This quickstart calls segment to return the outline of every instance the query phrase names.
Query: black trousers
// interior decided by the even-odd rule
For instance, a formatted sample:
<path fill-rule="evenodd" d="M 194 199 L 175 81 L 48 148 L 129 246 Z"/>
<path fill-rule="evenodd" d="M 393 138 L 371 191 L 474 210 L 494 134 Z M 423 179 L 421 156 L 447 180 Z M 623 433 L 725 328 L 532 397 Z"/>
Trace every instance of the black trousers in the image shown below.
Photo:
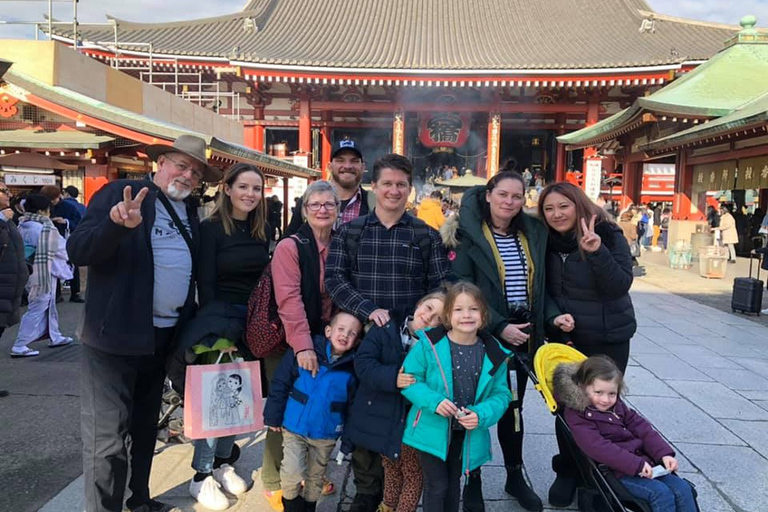
<path fill-rule="evenodd" d="M 559 420 L 555 420 L 555 430 L 559 451 L 559 455 L 554 456 L 556 461 L 553 465 L 556 469 L 557 474 L 567 477 L 574 478 L 580 477 L 577 470 L 577 463 L 572 454 L 572 449 L 569 445 L 567 432 Z M 620 370 L 624 373 L 628 363 L 630 347 L 630 341 L 614 344 L 579 345 L 574 347 L 587 356 L 604 355 L 610 357 L 616 363 Z"/>
<path fill-rule="evenodd" d="M 466 430 L 452 430 L 446 461 L 432 455 L 423 452 L 419 452 L 420 459 L 424 481 L 422 504 L 424 512 L 458 512 L 461 495 L 462 455 L 463 442 L 466 434 Z"/>
<path fill-rule="evenodd" d="M 508 369 L 507 377 L 511 390 L 516 383 L 517 388 L 517 400 L 513 400 L 499 422 L 497 428 L 498 437 L 504 460 L 505 467 L 523 465 L 523 446 L 524 426 L 522 413 L 523 409 L 523 401 L 528 380 L 528 373 L 521 368 L 517 368 L 512 362 L 508 368 L 513 368 L 512 375 Z M 515 378 L 515 383 L 509 382 L 511 378 Z"/>
<path fill-rule="evenodd" d="M 74 266 L 73 273 L 73 277 L 70 281 L 70 298 L 80 294 L 81 288 L 80 270 L 78 266 Z"/>
<path fill-rule="evenodd" d="M 351 456 L 351 465 L 353 470 L 354 482 L 357 494 L 365 494 L 378 496 L 382 494 L 383 490 L 384 471 L 380 455 L 370 450 L 360 447 L 356 447 Z"/>
<path fill-rule="evenodd" d="M 150 501 L 149 480 L 157 431 L 157 424 L 163 389 L 166 356 L 171 344 L 174 328 L 155 328 L 155 354 L 143 356 L 124 356 L 109 354 L 84 344 L 82 359 L 81 426 L 83 449 L 85 504 L 87 512 L 121 512 L 130 462 L 130 496 L 126 506 L 131 510 Z"/>

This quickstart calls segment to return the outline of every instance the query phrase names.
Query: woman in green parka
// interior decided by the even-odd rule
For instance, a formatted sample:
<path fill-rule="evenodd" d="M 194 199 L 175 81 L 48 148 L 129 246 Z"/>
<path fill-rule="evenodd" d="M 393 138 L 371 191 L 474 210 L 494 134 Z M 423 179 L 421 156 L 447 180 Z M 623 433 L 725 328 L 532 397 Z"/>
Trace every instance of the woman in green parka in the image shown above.
<path fill-rule="evenodd" d="M 561 314 L 554 303 L 547 300 L 544 274 L 547 237 L 546 227 L 538 220 L 522 211 L 525 198 L 525 183 L 520 173 L 505 169 L 492 177 L 485 186 L 474 187 L 463 194 L 458 221 L 451 218 L 441 230 L 444 242 L 448 248 L 453 270 L 458 278 L 472 282 L 481 289 L 490 307 L 490 319 L 488 331 L 496 337 L 510 350 L 532 354 L 545 338 L 545 325 L 551 325 L 567 332 L 573 329 L 573 318 L 567 314 Z M 508 382 L 515 398 L 498 424 L 498 435 L 507 473 L 505 491 L 517 499 L 526 510 L 543 511 L 542 501 L 531 488 L 522 473 L 523 458 L 522 454 L 523 436 L 522 404 L 528 376 L 524 370 L 511 363 L 510 370 L 515 372 L 517 382 Z M 464 501 L 469 504 L 482 501 L 480 475 L 479 470 L 472 473 L 465 491 Z M 474 512 L 471 504 L 467 509 Z"/>

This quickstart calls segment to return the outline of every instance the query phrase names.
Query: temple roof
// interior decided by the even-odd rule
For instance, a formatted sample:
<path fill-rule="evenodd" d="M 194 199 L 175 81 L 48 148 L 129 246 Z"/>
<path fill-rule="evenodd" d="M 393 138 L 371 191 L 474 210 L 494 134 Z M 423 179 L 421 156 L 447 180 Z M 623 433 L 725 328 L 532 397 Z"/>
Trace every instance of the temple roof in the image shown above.
<path fill-rule="evenodd" d="M 641 147 L 645 151 L 650 151 L 682 146 L 710 138 L 714 138 L 725 134 L 768 124 L 768 91 L 765 94 L 729 114 L 704 124 L 699 125 L 661 139 L 656 140 Z"/>
<path fill-rule="evenodd" d="M 589 127 L 558 137 L 558 141 L 574 148 L 584 147 L 608 141 L 636 128 L 647 119 L 653 119 L 653 116 L 700 120 L 720 119 L 679 133 L 673 137 L 712 129 L 717 126 L 723 127 L 734 121 L 751 116 L 757 99 L 758 108 L 766 102 L 763 98 L 768 92 L 768 37 L 754 28 L 757 20 L 748 15 L 742 21 L 743 28 L 725 49 L 694 70 L 649 96 L 639 98 L 628 108 Z"/>
<path fill-rule="evenodd" d="M 215 58 L 264 68 L 287 67 L 323 70 L 461 72 L 507 72 L 636 68 L 671 65 L 709 58 L 722 48 L 723 42 L 737 33 L 738 27 L 680 19 L 654 13 L 643 0 L 330 0 L 319 2 L 300 0 L 252 0 L 242 12 L 212 18 L 157 24 L 117 20 L 120 49 L 145 53 L 151 41 L 155 55 Z M 115 39 L 114 29 L 81 25 L 79 32 L 83 44 L 107 43 Z M 60 24 L 52 29 L 59 38 L 72 38 L 71 28 Z"/>

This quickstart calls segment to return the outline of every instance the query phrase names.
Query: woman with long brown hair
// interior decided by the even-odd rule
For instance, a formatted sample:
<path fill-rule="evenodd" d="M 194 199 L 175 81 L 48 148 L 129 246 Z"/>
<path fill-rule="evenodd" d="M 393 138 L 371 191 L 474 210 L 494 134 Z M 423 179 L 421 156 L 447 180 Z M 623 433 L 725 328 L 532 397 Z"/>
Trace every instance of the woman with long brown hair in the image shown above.
<path fill-rule="evenodd" d="M 175 360 L 200 364 L 210 364 L 220 360 L 228 363 L 231 357 L 237 357 L 245 326 L 248 298 L 269 261 L 269 245 L 264 194 L 264 176 L 257 167 L 239 162 L 226 171 L 215 207 L 211 215 L 200 224 L 200 250 L 197 272 L 198 295 L 201 308 L 194 319 L 186 325 L 179 338 L 179 347 Z M 248 489 L 246 483 L 236 472 L 232 465 L 239 455 L 239 450 L 235 448 L 235 436 L 196 440 L 192 466 L 196 473 L 189 485 L 189 493 L 207 510 L 224 510 L 231 505 L 222 490 L 239 497 Z M 172 366 L 168 369 L 175 386 L 183 379 L 183 365 Z"/>
<path fill-rule="evenodd" d="M 627 241 L 620 227 L 610 220 L 606 212 L 591 201 L 581 189 L 570 183 L 562 182 L 546 186 L 539 199 L 539 213 L 548 228 L 548 237 L 546 263 L 546 278 L 548 294 L 562 311 L 571 315 L 574 322 L 568 338 L 578 350 L 588 356 L 605 355 L 613 359 L 622 371 L 626 370 L 629 354 L 629 343 L 636 330 L 635 314 L 629 292 L 633 280 L 632 259 Z M 558 477 L 549 492 L 549 503 L 559 507 L 568 506 L 574 498 L 577 482 L 574 463 L 568 456 L 569 452 L 564 442 L 563 432 L 557 430 L 560 453 L 552 463 Z"/>

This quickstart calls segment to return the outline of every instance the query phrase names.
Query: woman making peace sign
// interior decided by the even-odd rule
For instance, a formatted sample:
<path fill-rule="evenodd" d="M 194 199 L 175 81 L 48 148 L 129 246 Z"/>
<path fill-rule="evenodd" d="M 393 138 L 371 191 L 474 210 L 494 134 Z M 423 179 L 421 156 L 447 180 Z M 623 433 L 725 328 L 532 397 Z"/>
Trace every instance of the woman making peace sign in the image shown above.
<path fill-rule="evenodd" d="M 548 293 L 563 313 L 569 313 L 574 319 L 573 329 L 566 337 L 576 348 L 587 356 L 606 355 L 613 359 L 624 373 L 629 355 L 629 342 L 636 329 L 634 309 L 628 292 L 633 282 L 632 259 L 628 244 L 621 229 L 609 219 L 605 211 L 592 202 L 581 189 L 567 182 L 551 184 L 543 190 L 539 199 L 539 213 L 549 229 L 546 262 L 546 277 Z M 562 432 L 557 431 L 561 454 L 552 462 L 558 476 L 549 493 L 549 504 L 564 508 L 571 503 L 576 487 L 575 475 L 571 472 L 576 466 L 563 458 L 570 453 L 562 441 Z"/>

